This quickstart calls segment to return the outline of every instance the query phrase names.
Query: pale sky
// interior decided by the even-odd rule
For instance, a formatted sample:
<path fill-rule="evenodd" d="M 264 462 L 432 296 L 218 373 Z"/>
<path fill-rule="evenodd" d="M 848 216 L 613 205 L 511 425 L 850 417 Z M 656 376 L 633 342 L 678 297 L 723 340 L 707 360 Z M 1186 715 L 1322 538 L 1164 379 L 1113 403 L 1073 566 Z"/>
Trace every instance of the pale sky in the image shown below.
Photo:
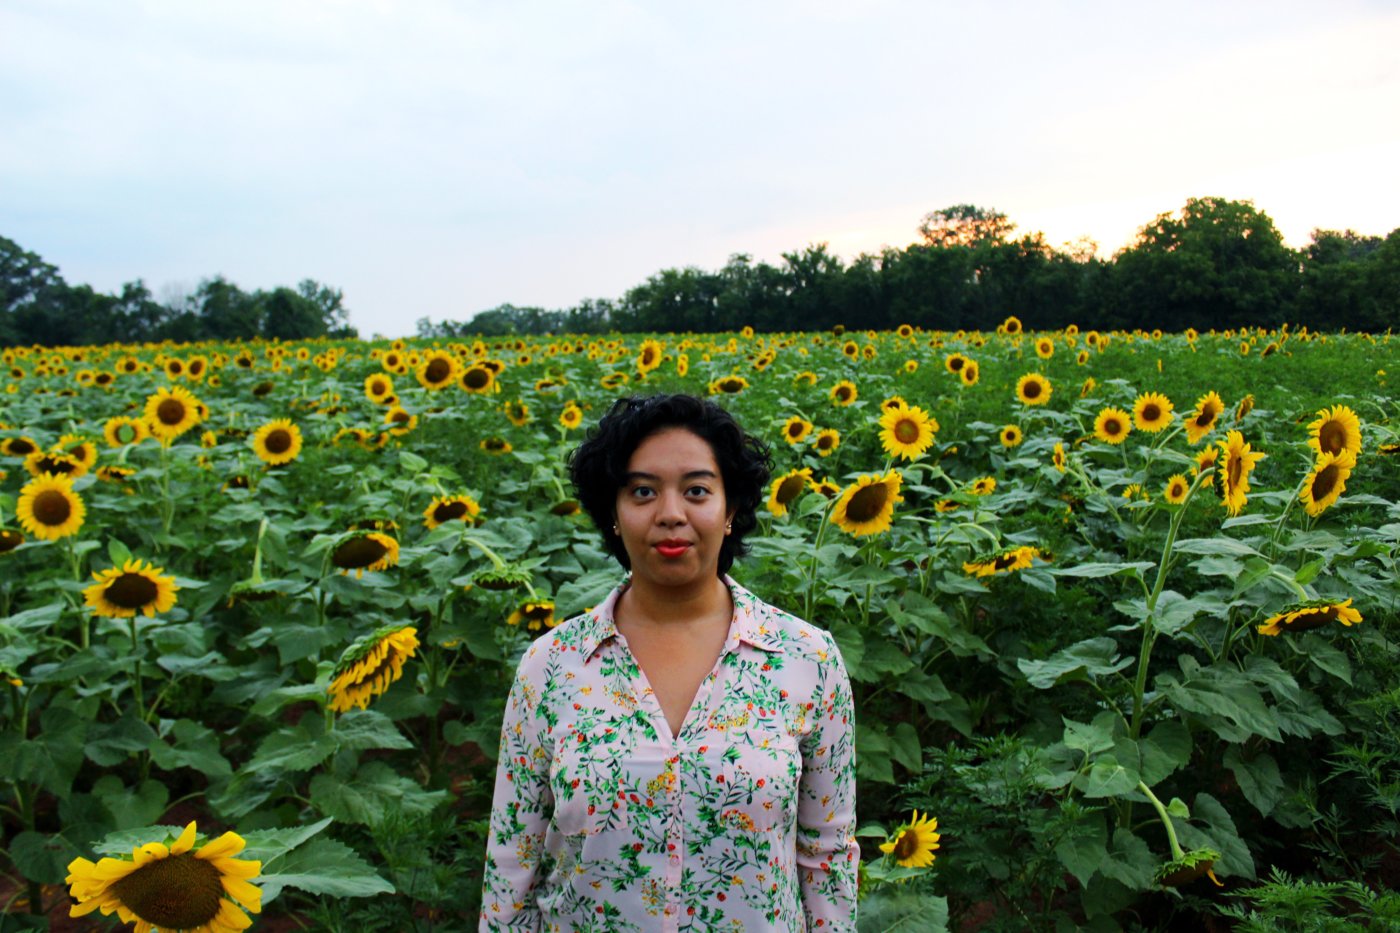
<path fill-rule="evenodd" d="M 734 252 L 779 264 L 781 253 L 824 241 L 845 258 L 913 242 L 924 213 L 961 202 L 995 208 L 1058 245 L 1088 235 L 1110 256 L 1142 225 L 1200 195 L 1252 200 L 1296 247 L 1318 226 L 1384 235 L 1400 224 L 1400 3 L 1228 2 L 1129 3 L 752 0 L 745 2 L 435 2 L 355 0 L 4 0 L 0 15 L 0 233 L 58 266 L 65 279 L 110 292 L 139 277 L 159 296 L 220 273 L 248 291 L 314 278 L 341 288 L 360 334 L 409 335 L 417 318 L 462 320 L 504 302 L 564 309 L 586 298 L 616 298 L 664 267 L 720 268 Z"/>

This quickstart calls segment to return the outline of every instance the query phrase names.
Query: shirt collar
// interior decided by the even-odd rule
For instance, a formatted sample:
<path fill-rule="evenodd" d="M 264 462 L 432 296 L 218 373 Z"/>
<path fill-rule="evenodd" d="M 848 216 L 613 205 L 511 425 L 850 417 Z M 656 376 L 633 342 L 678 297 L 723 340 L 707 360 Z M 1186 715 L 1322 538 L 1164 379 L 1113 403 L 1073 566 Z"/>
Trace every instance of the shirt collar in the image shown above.
<path fill-rule="evenodd" d="M 741 642 L 766 651 L 775 652 L 783 649 L 774 627 L 775 618 L 772 609 L 725 573 L 722 579 L 729 589 L 734 607 L 734 615 L 724 652 L 731 651 Z M 630 574 L 581 620 L 583 630 L 580 636 L 579 650 L 585 661 L 602 645 L 617 634 L 613 614 L 618 598 L 630 585 Z"/>

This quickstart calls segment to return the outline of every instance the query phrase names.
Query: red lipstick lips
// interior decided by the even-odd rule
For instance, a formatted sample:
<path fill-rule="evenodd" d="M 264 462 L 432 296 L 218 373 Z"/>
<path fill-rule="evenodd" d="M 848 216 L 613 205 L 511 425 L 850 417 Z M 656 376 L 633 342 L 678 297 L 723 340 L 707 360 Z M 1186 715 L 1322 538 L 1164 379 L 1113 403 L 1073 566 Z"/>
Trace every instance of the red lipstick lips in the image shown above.
<path fill-rule="evenodd" d="M 663 557 L 670 558 L 675 558 L 680 556 L 691 547 L 691 543 L 687 541 L 676 539 L 661 541 L 654 545 L 656 549 Z"/>

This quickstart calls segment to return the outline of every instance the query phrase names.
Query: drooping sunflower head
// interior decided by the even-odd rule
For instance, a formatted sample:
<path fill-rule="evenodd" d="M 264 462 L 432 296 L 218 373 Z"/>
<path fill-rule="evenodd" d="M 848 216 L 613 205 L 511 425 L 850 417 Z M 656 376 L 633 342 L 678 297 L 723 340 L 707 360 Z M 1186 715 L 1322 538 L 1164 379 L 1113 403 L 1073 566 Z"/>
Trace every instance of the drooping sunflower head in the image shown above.
<path fill-rule="evenodd" d="M 784 440 L 790 445 L 795 445 L 804 441 L 813 429 L 812 423 L 798 415 L 793 415 L 788 418 L 784 425 L 783 432 Z"/>
<path fill-rule="evenodd" d="M 963 568 L 964 572 L 975 577 L 989 577 L 1001 573 L 1010 573 L 1032 567 L 1035 558 L 1042 556 L 1040 550 L 1034 546 L 1024 545 L 1002 550 L 964 563 Z"/>
<path fill-rule="evenodd" d="M 159 389 L 147 399 L 144 415 L 151 434 L 163 443 L 168 444 L 198 424 L 201 419 L 199 400 L 180 385 Z"/>
<path fill-rule="evenodd" d="M 941 833 L 936 832 L 938 825 L 937 819 L 925 815 L 921 817 L 916 809 L 911 820 L 897 829 L 893 836 L 879 847 L 881 851 L 893 857 L 899 866 L 909 868 L 920 868 L 932 865 L 936 857 L 934 853 L 940 846 Z"/>
<path fill-rule="evenodd" d="M 540 600 L 530 600 L 521 603 L 513 610 L 507 620 L 507 624 L 517 626 L 524 623 L 529 631 L 539 631 L 543 628 L 553 628 L 557 623 L 555 616 L 555 606 L 552 601 Z"/>
<path fill-rule="evenodd" d="M 1255 400 L 1253 394 L 1246 394 L 1241 400 L 1238 405 L 1235 414 L 1234 419 L 1237 424 L 1241 421 L 1252 411 Z"/>
<path fill-rule="evenodd" d="M 1185 427 L 1189 444 L 1194 445 L 1213 430 L 1224 409 L 1224 403 L 1218 393 L 1209 391 L 1199 399 L 1195 410 L 1186 418 Z"/>
<path fill-rule="evenodd" d="M 354 569 L 357 579 L 361 578 L 364 572 L 383 570 L 398 564 L 399 545 L 395 538 L 379 532 L 370 532 L 350 537 L 335 548 L 331 558 L 332 564 L 346 574 Z"/>
<path fill-rule="evenodd" d="M 1014 448 L 1022 443 L 1023 439 L 1023 434 L 1019 426 L 1015 425 L 1006 425 L 999 431 L 999 440 L 1002 446 L 1009 449 Z"/>
<path fill-rule="evenodd" d="M 258 458 L 270 466 L 284 465 L 296 459 L 302 450 L 303 440 L 300 428 L 288 419 L 277 419 L 261 426 L 254 434 L 251 440 L 251 446 Z"/>
<path fill-rule="evenodd" d="M 1317 419 L 1307 426 L 1309 431 L 1308 445 L 1319 455 L 1326 453 L 1337 454 L 1348 452 L 1355 458 L 1361 454 L 1362 444 L 1359 418 L 1353 410 L 1343 405 L 1336 405 L 1329 409 L 1318 410 Z"/>
<path fill-rule="evenodd" d="M 831 387 L 829 394 L 832 403 L 840 408 L 853 404 L 858 398 L 858 390 L 855 384 L 848 380 L 842 380 Z"/>
<path fill-rule="evenodd" d="M 891 471 L 884 475 L 868 474 L 860 476 L 857 481 L 846 488 L 831 510 L 830 521 L 849 534 L 856 537 L 880 533 L 890 529 L 895 504 L 904 500 L 899 491 L 903 479 L 898 472 Z"/>
<path fill-rule="evenodd" d="M 73 902 L 69 915 L 76 918 L 99 910 L 105 917 L 116 913 L 123 922 L 134 923 L 138 930 L 195 930 L 224 933 L 245 929 L 251 923 L 246 913 L 260 913 L 262 891 L 249 880 L 259 875 L 262 862 L 233 858 L 246 847 L 245 839 L 230 831 L 196 848 L 196 823 L 191 821 L 178 836 L 133 847 L 131 860 L 107 857 L 96 863 L 82 857 L 69 862 L 67 880 Z"/>
<path fill-rule="evenodd" d="M 767 502 L 768 509 L 775 516 L 787 515 L 788 508 L 808 487 L 812 479 L 812 468 L 800 468 L 789 472 L 775 479 L 770 486 L 770 492 Z"/>
<path fill-rule="evenodd" d="M 1297 632 L 1317 628 L 1334 621 L 1348 627 L 1363 621 L 1360 611 L 1350 607 L 1353 599 L 1349 598 L 1342 602 L 1326 599 L 1314 600 L 1298 603 L 1266 620 L 1257 630 L 1262 635 L 1277 636 L 1284 631 Z"/>
<path fill-rule="evenodd" d="M 163 569 L 137 559 L 126 560 L 122 567 L 114 567 L 92 574 L 97 583 L 84 589 L 85 604 L 99 616 L 117 618 L 131 618 L 139 613 L 151 618 L 170 609 L 176 604 L 176 592 L 179 588 L 172 576 L 164 575 Z"/>
<path fill-rule="evenodd" d="M 1300 498 L 1308 515 L 1316 517 L 1336 502 L 1345 489 L 1345 484 L 1355 466 L 1355 457 L 1345 450 L 1340 453 L 1324 453 L 1319 456 L 1313 470 L 1306 479 L 1300 492 Z"/>
<path fill-rule="evenodd" d="M 14 529 L 0 529 L 0 556 L 14 550 L 24 543 L 24 536 L 18 531 Z"/>
<path fill-rule="evenodd" d="M 1095 419 L 1094 437 L 1106 443 L 1117 445 L 1123 443 L 1132 429 L 1128 413 L 1118 408 L 1105 407 Z"/>
<path fill-rule="evenodd" d="M 1029 406 L 1039 406 L 1048 403 L 1052 392 L 1052 386 L 1048 379 L 1039 373 L 1028 373 L 1019 378 L 1016 389 L 1017 398 L 1023 404 Z"/>
<path fill-rule="evenodd" d="M 887 409 L 880 418 L 880 435 L 882 446 L 889 455 L 911 460 L 923 455 L 934 442 L 936 432 L 939 428 L 938 422 L 919 407 L 914 406 Z"/>
<path fill-rule="evenodd" d="M 450 521 L 461 521 L 466 524 L 473 524 L 480 513 L 480 505 L 473 497 L 465 495 L 458 495 L 447 497 L 436 497 L 424 512 L 424 524 L 430 530 Z"/>
<path fill-rule="evenodd" d="M 1151 433 L 1157 433 L 1169 426 L 1174 418 L 1173 405 L 1165 395 L 1149 392 L 1138 396 L 1134 404 L 1134 423 L 1139 430 Z"/>
<path fill-rule="evenodd" d="M 419 644 L 415 628 L 392 624 L 381 628 L 356 642 L 346 649 L 337 665 L 328 688 L 329 697 L 328 708 L 335 712 L 345 712 L 355 707 L 366 710 L 371 700 L 387 691 L 391 684 L 400 679 L 405 662 L 414 655 Z"/>
<path fill-rule="evenodd" d="M 471 579 L 472 584 L 491 591 L 502 591 L 522 588 L 531 583 L 532 577 L 529 571 L 512 565 L 507 564 L 500 567 L 490 565 L 474 573 Z"/>
<path fill-rule="evenodd" d="M 16 516 L 22 528 L 28 533 L 42 540 L 56 540 L 76 533 L 83 523 L 86 509 L 82 499 L 73 489 L 73 479 L 68 476 L 45 474 L 32 480 L 22 488 L 16 507 Z"/>

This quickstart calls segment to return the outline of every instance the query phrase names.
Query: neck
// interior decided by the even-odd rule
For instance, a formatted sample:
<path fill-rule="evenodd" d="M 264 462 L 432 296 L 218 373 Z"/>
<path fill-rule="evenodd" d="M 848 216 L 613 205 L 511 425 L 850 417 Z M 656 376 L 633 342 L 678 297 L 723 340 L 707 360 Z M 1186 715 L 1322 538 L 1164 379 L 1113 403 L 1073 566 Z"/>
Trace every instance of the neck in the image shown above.
<path fill-rule="evenodd" d="M 732 604 L 728 588 L 718 575 L 683 587 L 659 587 L 644 580 L 633 579 L 619 600 L 619 607 L 625 598 L 627 622 L 648 625 L 673 625 L 702 624 L 722 616 L 727 620 L 732 613 Z"/>

